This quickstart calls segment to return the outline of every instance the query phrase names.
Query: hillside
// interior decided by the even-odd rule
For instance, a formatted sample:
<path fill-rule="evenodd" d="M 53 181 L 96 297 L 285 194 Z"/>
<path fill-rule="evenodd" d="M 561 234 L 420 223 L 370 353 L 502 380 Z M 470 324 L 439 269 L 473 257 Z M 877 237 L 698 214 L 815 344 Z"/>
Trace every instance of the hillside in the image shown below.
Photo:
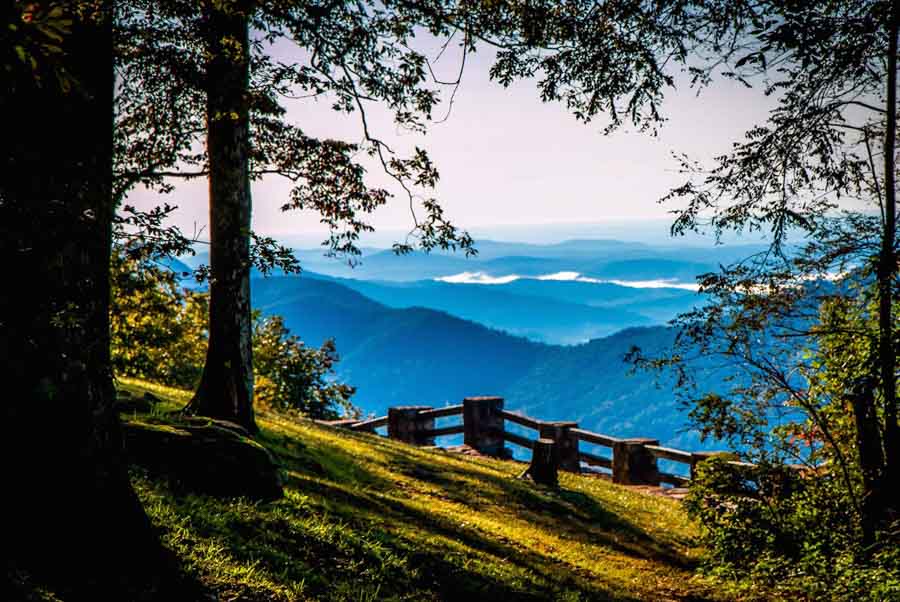
<path fill-rule="evenodd" d="M 728 598 L 691 573 L 701 551 L 694 544 L 696 530 L 675 501 L 622 488 L 600 478 L 563 473 L 559 490 L 542 489 L 514 477 L 522 470 L 519 463 L 457 455 L 435 449 L 415 448 L 366 434 L 352 433 L 265 413 L 260 416 L 261 442 L 272 450 L 287 473 L 285 499 L 266 504 L 174 493 L 165 483 L 135 469 L 134 476 L 140 498 L 182 570 L 213 598 L 250 600 L 723 600 Z M 172 409 L 187 398 L 186 393 L 149 386 Z M 136 381 L 122 381 L 120 387 L 140 395 L 148 385 Z"/>
<path fill-rule="evenodd" d="M 671 340 L 672 332 L 665 327 L 634 328 L 583 345 L 566 347 L 538 344 L 439 312 L 422 308 L 390 309 L 336 282 L 306 278 L 277 277 L 252 281 L 256 308 L 284 316 L 286 324 L 309 344 L 318 346 L 324 338 L 334 336 L 342 359 L 338 367 L 339 377 L 359 388 L 354 400 L 365 412 L 381 415 L 392 405 L 423 404 L 437 406 L 457 402 L 465 396 L 487 394 L 505 396 L 509 408 L 522 409 L 541 419 L 577 419 L 586 428 L 616 436 L 655 436 L 666 444 L 700 450 L 697 434 L 683 432 L 685 419 L 670 388 L 658 387 L 652 374 L 633 374 L 623 358 L 634 344 L 649 352 L 662 350 Z"/>
<path fill-rule="evenodd" d="M 309 345 L 319 345 L 325 338 L 334 337 L 342 358 L 339 368 L 339 377 L 359 388 L 355 401 L 367 412 L 381 412 L 389 406 L 428 402 L 438 404 L 459 399 L 473 391 L 497 391 L 501 383 L 508 382 L 529 371 L 545 350 L 544 346 L 438 312 L 421 308 L 391 309 L 337 283 L 305 278 L 270 278 L 253 280 L 253 296 L 256 307 L 264 312 L 282 315 L 288 327 Z"/>
<path fill-rule="evenodd" d="M 614 303 L 589 305 L 565 298 L 564 290 L 556 294 L 550 291 L 567 282 L 536 281 L 535 293 L 527 293 L 525 287 L 514 288 L 508 285 L 455 284 L 432 281 L 418 281 L 407 283 L 366 281 L 342 278 L 339 283 L 363 294 L 369 298 L 394 308 L 424 307 L 446 312 L 454 316 L 535 340 L 553 343 L 575 343 L 606 335 L 630 326 L 649 325 L 652 320 L 637 310 Z M 639 293 L 627 296 L 635 303 L 640 297 L 640 289 L 631 289 Z M 698 295 L 692 295 L 694 302 Z"/>

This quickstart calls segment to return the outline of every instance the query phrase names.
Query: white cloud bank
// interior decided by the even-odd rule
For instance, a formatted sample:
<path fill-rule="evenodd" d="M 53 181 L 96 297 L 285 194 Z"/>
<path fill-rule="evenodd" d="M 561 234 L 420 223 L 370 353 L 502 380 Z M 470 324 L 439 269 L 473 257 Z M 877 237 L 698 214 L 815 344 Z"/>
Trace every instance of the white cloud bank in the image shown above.
<path fill-rule="evenodd" d="M 487 285 L 506 284 L 522 278 L 517 275 L 511 275 L 499 277 L 494 277 L 482 272 L 463 272 L 458 274 L 436 278 L 433 280 L 456 284 L 485 284 Z"/>
<path fill-rule="evenodd" d="M 545 281 L 570 281 L 600 284 L 606 283 L 635 288 L 674 288 L 695 291 L 699 291 L 699 285 L 695 283 L 685 283 L 672 279 L 665 279 L 630 281 L 611 279 L 607 280 L 588 277 L 584 276 L 577 272 L 564 271 L 533 277 L 516 275 L 492 276 L 483 272 L 464 272 L 452 275 L 434 278 L 438 281 L 457 284 L 477 284 L 490 285 L 505 284 L 522 279 L 533 279 Z"/>

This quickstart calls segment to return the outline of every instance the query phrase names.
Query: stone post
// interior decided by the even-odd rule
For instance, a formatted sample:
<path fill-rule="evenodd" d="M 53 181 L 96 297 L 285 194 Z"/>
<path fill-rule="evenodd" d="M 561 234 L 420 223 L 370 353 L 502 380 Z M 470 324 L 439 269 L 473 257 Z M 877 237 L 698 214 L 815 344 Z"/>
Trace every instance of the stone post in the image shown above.
<path fill-rule="evenodd" d="M 658 485 L 660 481 L 656 458 L 643 446 L 648 445 L 658 445 L 658 440 L 638 438 L 620 440 L 613 445 L 613 482 L 628 485 Z"/>
<path fill-rule="evenodd" d="M 483 454 L 490 456 L 504 457 L 504 442 L 503 438 L 504 420 L 500 412 L 503 410 L 503 397 L 468 397 L 463 400 L 464 443 Z"/>
<path fill-rule="evenodd" d="M 423 419 L 418 416 L 419 411 L 433 409 L 429 406 L 400 406 L 388 408 L 388 437 L 397 440 L 416 445 L 434 445 L 434 437 L 428 437 L 425 433 L 434 429 L 434 418 Z"/>
<path fill-rule="evenodd" d="M 571 472 L 580 472 L 579 445 L 579 439 L 569 430 L 578 427 L 578 422 L 562 421 L 557 422 L 550 422 L 543 424 L 540 430 L 540 438 L 552 439 L 555 443 L 557 452 L 559 456 L 559 468 Z"/>

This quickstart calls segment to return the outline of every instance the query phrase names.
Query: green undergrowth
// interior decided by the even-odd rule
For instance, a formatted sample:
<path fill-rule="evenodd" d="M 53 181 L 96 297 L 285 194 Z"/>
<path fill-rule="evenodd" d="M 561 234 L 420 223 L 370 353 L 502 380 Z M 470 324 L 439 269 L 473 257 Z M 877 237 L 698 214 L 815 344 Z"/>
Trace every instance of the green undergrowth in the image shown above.
<path fill-rule="evenodd" d="M 134 486 L 167 547 L 176 555 L 184 571 L 223 600 L 576 600 L 720 600 L 726 597 L 693 573 L 700 551 L 696 546 L 697 531 L 676 501 L 626 489 L 599 478 L 562 473 L 560 489 L 550 490 L 516 478 L 523 468 L 519 463 L 463 456 L 432 448 L 415 448 L 372 435 L 339 430 L 276 414 L 264 413 L 258 417 L 261 433 L 257 439 L 274 453 L 286 472 L 285 498 L 272 504 L 178 494 L 135 468 Z M 162 399 L 156 417 L 185 403 L 186 393 L 125 379 L 119 387 L 140 395 L 147 389 Z"/>

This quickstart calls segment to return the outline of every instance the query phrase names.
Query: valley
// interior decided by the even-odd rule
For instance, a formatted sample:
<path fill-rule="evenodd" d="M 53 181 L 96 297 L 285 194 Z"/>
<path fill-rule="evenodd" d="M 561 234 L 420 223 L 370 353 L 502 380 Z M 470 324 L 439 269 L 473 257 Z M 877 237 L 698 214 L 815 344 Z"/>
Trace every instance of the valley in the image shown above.
<path fill-rule="evenodd" d="M 364 256 L 352 279 L 339 275 L 346 268 L 332 259 L 330 264 L 310 260 L 311 252 L 299 253 L 308 260 L 301 275 L 257 277 L 252 280 L 253 305 L 265 314 L 283 315 L 286 325 L 312 347 L 332 337 L 342 358 L 336 369 L 338 378 L 358 388 L 353 400 L 366 414 L 383 414 L 389 406 L 415 404 L 439 406 L 456 403 L 465 395 L 500 395 L 507 399 L 507 407 L 549 420 L 577 420 L 583 427 L 621 437 L 645 436 L 688 449 L 712 448 L 714 443 L 701 443 L 696 433 L 685 429 L 685 417 L 667 376 L 636 371 L 623 358 L 635 345 L 650 354 L 663 353 L 675 334 L 664 322 L 704 302 L 686 274 L 713 265 L 694 261 L 702 254 L 690 249 L 673 258 L 672 253 L 644 245 L 603 241 L 574 241 L 570 244 L 544 246 L 490 243 L 481 246 L 487 250 L 475 260 L 440 254 L 397 257 L 380 251 Z M 448 281 L 449 272 L 460 270 L 495 280 L 496 284 Z M 633 279 L 622 271 L 629 263 L 637 266 Z M 503 255 L 503 251 L 534 253 L 529 257 Z M 603 274 L 627 279 L 613 283 L 600 278 Z M 596 266 L 584 275 L 569 268 L 584 268 L 589 264 Z M 546 278 L 544 269 L 564 268 Z M 706 384 L 715 387 L 715 377 L 708 376 Z M 591 258 L 602 251 L 604 259 Z"/>

